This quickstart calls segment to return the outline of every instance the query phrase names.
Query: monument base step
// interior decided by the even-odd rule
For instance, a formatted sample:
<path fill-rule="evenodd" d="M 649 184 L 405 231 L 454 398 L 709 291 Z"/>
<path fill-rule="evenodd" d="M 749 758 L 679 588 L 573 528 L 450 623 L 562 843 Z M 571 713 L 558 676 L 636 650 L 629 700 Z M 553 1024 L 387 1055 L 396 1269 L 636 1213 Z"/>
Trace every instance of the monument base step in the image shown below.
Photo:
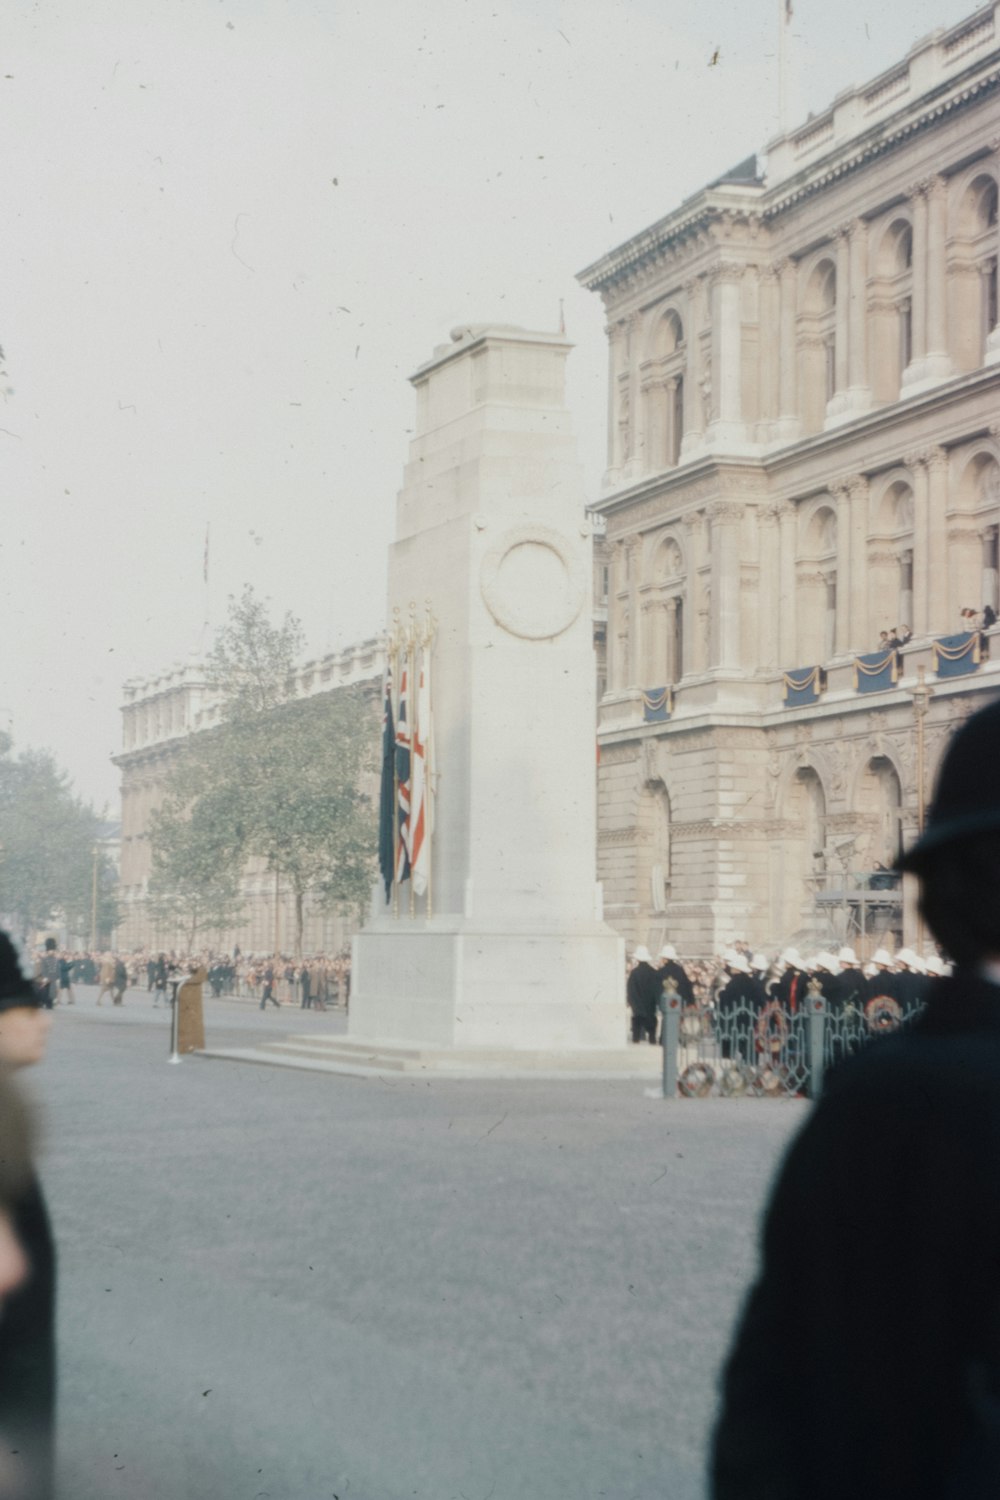
<path fill-rule="evenodd" d="M 658 1047 L 639 1045 L 568 1052 L 473 1049 L 435 1049 L 390 1042 L 355 1042 L 350 1039 L 300 1035 L 265 1043 L 253 1048 L 207 1048 L 199 1056 L 352 1076 L 378 1076 L 387 1073 L 458 1078 L 530 1079 L 649 1079 L 662 1073 L 662 1055 Z"/>

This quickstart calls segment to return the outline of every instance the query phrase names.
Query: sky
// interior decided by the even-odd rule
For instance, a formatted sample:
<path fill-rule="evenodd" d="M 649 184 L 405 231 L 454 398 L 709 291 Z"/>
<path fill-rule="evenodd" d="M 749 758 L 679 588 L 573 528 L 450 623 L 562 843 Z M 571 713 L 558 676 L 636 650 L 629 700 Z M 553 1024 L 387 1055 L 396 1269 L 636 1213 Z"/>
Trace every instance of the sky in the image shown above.
<path fill-rule="evenodd" d="M 606 359 L 601 300 L 576 284 L 575 273 L 773 138 L 778 129 L 777 37 L 782 0 L 364 0 L 5 0 L 0 40 L 0 345 L 0 722 L 18 748 L 50 748 L 85 798 L 117 815 L 121 685 L 188 659 L 246 582 L 303 622 L 310 656 L 369 637 L 384 626 L 386 555 L 415 406 L 408 377 L 458 323 L 495 321 L 553 330 L 563 310 L 570 339 L 569 394 L 589 501 L 599 494 L 606 426 Z M 920 37 L 973 13 L 969 0 L 908 0 L 908 5 L 794 0 L 790 31 L 789 124 L 893 64 Z M 210 585 L 202 583 L 207 533 Z"/>

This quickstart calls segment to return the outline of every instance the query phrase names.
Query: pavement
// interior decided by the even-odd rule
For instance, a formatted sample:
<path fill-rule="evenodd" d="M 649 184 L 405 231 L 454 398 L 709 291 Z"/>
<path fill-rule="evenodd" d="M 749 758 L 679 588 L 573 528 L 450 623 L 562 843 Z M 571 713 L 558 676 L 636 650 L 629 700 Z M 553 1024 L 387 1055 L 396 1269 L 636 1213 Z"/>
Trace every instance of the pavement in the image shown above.
<path fill-rule="evenodd" d="M 717 1377 L 755 1260 L 758 1214 L 778 1157 L 808 1108 L 802 1100 L 661 1100 L 634 1081 L 455 1080 L 398 1076 L 358 1078 L 191 1058 L 169 1065 L 169 1010 L 154 1010 L 145 992 L 129 991 L 123 1008 L 95 1007 L 96 990 L 77 989 L 78 1004 L 56 1008 L 48 1058 L 26 1081 L 45 1117 L 41 1170 L 60 1249 L 60 1500 L 637 1500 L 701 1500 Z M 207 1000 L 208 1044 L 254 1046 L 266 1035 L 344 1031 L 342 1012 L 260 1011 L 245 1001 Z"/>

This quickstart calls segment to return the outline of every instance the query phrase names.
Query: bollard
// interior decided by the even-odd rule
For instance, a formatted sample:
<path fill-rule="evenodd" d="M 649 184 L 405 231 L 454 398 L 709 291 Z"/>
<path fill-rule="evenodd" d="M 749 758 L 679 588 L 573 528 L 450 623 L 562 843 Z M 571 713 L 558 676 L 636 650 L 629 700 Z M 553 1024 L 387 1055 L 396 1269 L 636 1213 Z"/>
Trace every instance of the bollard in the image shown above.
<path fill-rule="evenodd" d="M 824 1046 L 826 1005 L 824 997 L 818 991 L 818 984 L 815 993 L 811 983 L 807 1000 L 808 1010 L 808 1036 L 810 1091 L 810 1098 L 814 1101 L 819 1098 L 822 1087 L 824 1068 Z"/>
<path fill-rule="evenodd" d="M 172 1064 L 179 1064 L 181 1060 L 178 1047 L 179 1029 L 179 1002 L 178 998 L 180 983 L 176 983 L 174 987 L 171 1022 L 171 1054 L 167 1061 Z"/>
<path fill-rule="evenodd" d="M 659 1006 L 662 1018 L 661 1034 L 662 1058 L 662 1094 L 665 1099 L 677 1097 L 677 1069 L 680 1019 L 682 1007 L 682 1001 L 673 978 L 668 976 L 663 985 L 663 992 Z"/>

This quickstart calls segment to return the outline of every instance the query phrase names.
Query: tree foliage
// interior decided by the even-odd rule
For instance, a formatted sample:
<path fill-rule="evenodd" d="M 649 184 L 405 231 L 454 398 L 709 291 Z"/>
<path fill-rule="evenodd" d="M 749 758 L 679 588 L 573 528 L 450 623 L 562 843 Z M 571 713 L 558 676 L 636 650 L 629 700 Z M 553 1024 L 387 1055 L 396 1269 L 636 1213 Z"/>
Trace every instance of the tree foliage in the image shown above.
<path fill-rule="evenodd" d="M 106 851 L 98 846 L 99 820 L 93 809 L 74 795 L 68 779 L 49 752 L 28 749 L 15 756 L 9 736 L 0 736 L 0 910 L 22 939 L 35 929 L 44 929 L 61 920 L 72 934 L 91 934 L 93 892 L 96 874 L 98 937 L 107 937 L 117 922 L 114 871 Z"/>
<path fill-rule="evenodd" d="M 238 599 L 230 599 L 229 620 L 220 632 L 210 660 L 210 680 L 220 694 L 223 718 L 218 728 L 194 738 L 171 776 L 167 797 L 152 825 L 154 876 L 150 891 L 186 910 L 189 930 L 227 925 L 216 917 L 235 896 L 241 874 L 250 860 L 259 859 L 293 892 L 296 911 L 296 949 L 300 949 L 306 895 L 328 903 L 363 903 L 371 884 L 374 836 L 370 799 L 364 788 L 375 747 L 369 694 L 355 686 L 305 700 L 294 698 L 294 666 L 303 641 L 297 620 L 287 615 L 280 626 L 271 624 L 266 607 L 248 587 Z"/>

